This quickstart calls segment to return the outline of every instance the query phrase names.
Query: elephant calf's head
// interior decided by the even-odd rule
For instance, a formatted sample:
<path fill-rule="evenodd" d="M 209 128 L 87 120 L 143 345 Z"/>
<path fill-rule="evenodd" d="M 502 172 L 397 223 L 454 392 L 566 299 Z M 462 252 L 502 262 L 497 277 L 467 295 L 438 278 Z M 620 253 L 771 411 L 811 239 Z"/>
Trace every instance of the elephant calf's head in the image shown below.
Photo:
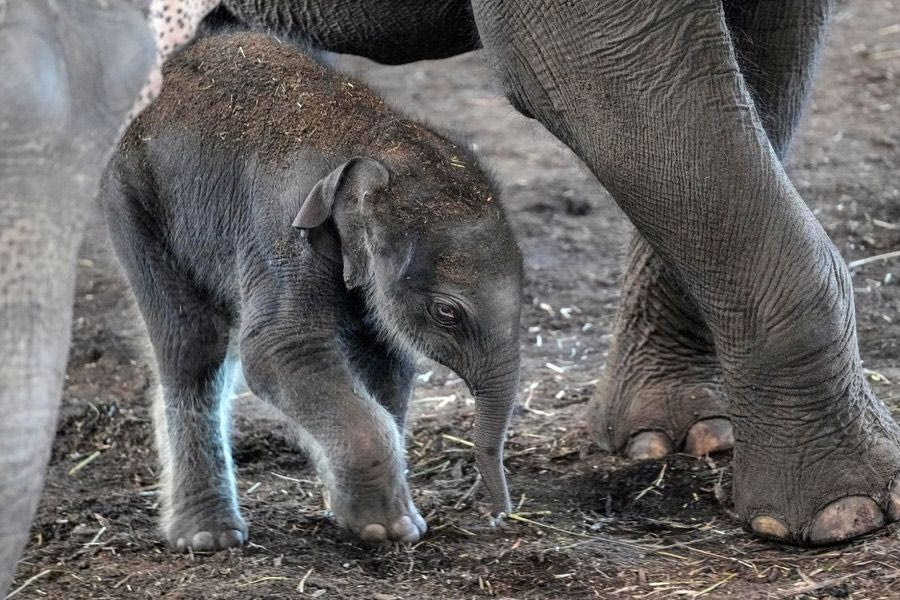
<path fill-rule="evenodd" d="M 499 201 L 497 191 L 474 160 L 453 144 L 423 129 L 423 139 L 380 158 L 357 157 L 344 162 L 316 185 L 304 202 L 293 225 L 309 234 L 312 244 L 328 244 L 324 228 L 337 232 L 347 287 L 362 289 L 383 333 L 403 347 L 450 367 L 466 381 L 476 399 L 476 459 L 485 483 L 492 496 L 495 515 L 510 510 L 502 464 L 502 450 L 506 427 L 515 402 L 519 367 L 518 340 L 522 277 L 522 258 Z"/>

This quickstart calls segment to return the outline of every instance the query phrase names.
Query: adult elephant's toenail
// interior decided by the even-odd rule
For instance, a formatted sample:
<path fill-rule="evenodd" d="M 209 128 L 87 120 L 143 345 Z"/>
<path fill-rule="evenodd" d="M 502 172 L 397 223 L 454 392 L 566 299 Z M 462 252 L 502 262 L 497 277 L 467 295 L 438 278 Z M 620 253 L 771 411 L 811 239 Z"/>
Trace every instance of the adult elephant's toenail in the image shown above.
<path fill-rule="evenodd" d="M 387 530 L 382 524 L 368 524 L 360 532 L 360 537 L 363 541 L 372 542 L 382 542 L 388 540 Z"/>
<path fill-rule="evenodd" d="M 628 457 L 634 459 L 658 459 L 672 453 L 674 450 L 672 442 L 666 434 L 660 431 L 644 431 L 636 434 L 632 437 L 626 451 Z"/>
<path fill-rule="evenodd" d="M 750 523 L 750 527 L 755 534 L 763 538 L 784 541 L 789 537 L 789 530 L 781 521 L 773 517 L 767 516 L 757 516 L 752 519 Z"/>
<path fill-rule="evenodd" d="M 733 448 L 734 444 L 734 431 L 730 420 L 723 418 L 710 418 L 695 423 L 690 429 L 686 438 L 684 451 L 693 456 L 699 457 Z"/>
<path fill-rule="evenodd" d="M 851 539 L 865 534 L 880 528 L 884 525 L 884 516 L 882 512 L 871 498 L 864 496 L 848 496 L 835 501 L 830 504 L 817 514 L 809 528 L 808 535 L 809 541 L 813 544 L 827 544 Z"/>

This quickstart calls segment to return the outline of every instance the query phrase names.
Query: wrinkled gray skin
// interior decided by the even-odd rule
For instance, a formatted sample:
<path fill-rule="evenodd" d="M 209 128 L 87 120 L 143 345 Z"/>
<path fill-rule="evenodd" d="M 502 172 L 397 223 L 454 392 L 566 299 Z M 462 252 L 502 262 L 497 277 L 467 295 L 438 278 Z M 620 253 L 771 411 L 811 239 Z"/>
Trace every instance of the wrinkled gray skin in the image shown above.
<path fill-rule="evenodd" d="M 164 91 L 129 128 L 102 181 L 100 199 L 114 247 L 130 281 L 154 347 L 163 394 L 156 412 L 157 441 L 163 463 L 163 528 L 171 546 L 179 550 L 215 550 L 239 545 L 247 540 L 247 526 L 239 513 L 228 441 L 228 403 L 241 370 L 249 388 L 295 422 L 324 479 L 337 522 L 366 541 L 419 541 L 427 526 L 412 503 L 405 479 L 403 426 L 417 355 L 424 355 L 455 370 L 468 384 L 476 399 L 476 458 L 496 514 L 510 510 L 502 463 L 502 446 L 518 383 L 521 257 L 492 186 L 479 168 L 457 146 L 390 111 L 360 83 L 327 71 L 296 49 L 261 34 L 235 34 L 203 39 L 172 59 L 164 71 Z M 186 93 L 201 110 L 180 110 Z M 458 198 L 461 187 L 473 195 Z M 264 121 L 264 130 L 247 126 Z"/>
<path fill-rule="evenodd" d="M 789 181 L 782 167 L 806 97 L 831 6 L 830 0 L 619 0 L 474 0 L 474 23 L 510 100 L 572 147 L 616 198 L 640 232 L 631 255 L 606 385 L 598 393 L 593 414 L 604 445 L 637 456 L 658 455 L 684 446 L 695 451 L 730 445 L 728 419 L 734 426 L 735 507 L 758 534 L 806 545 L 858 536 L 900 516 L 893 481 L 900 468 L 897 428 L 865 383 L 858 354 L 850 277 L 838 254 Z M 47 234 L 79 221 L 72 177 L 59 184 L 60 167 L 85 163 L 92 174 L 100 170 L 104 153 L 54 149 L 84 130 L 110 148 L 115 128 L 104 120 L 68 122 L 53 109 L 92 97 L 102 64 L 143 43 L 140 34 L 112 45 L 117 36 L 78 37 L 70 34 L 95 23 L 90 2 L 70 2 L 78 13 L 50 23 L 61 4 L 38 0 L 8 1 L 0 32 L 2 73 L 81 73 L 71 88 L 0 87 L 0 107 L 28 105 L 31 113 L 50 110 L 38 123 L 70 123 L 40 135 L 29 172 L 10 165 L 22 144 L 9 143 L 8 128 L 0 132 L 0 236 L 17 238 L 0 246 L 0 288 L 4 327 L 0 356 L 3 371 L 0 404 L 4 414 L 0 461 L 0 590 L 6 583 L 36 501 L 65 359 L 59 332 L 67 330 L 73 266 L 70 240 Z M 372 45 L 392 63 L 460 50 L 457 43 L 430 49 L 444 37 L 436 34 L 413 46 L 389 24 L 416 18 L 416 12 L 362 12 L 350 0 L 339 24 L 314 18 L 334 2 L 228 1 L 246 19 L 301 33 L 299 22 L 323 48 L 350 40 L 362 55 Z M 12 18 L 27 19 L 53 43 L 21 44 L 9 23 Z M 70 60 L 56 43 L 63 38 L 83 49 L 86 62 Z M 12 234 L 20 210 L 32 234 Z M 27 132 L 19 111 L 2 119 Z M 467 1 L 428 2 L 464 11 Z M 429 31 L 440 33 L 444 24 L 425 19 Z M 120 72 L 116 84 L 127 89 L 130 75 Z M 127 14 L 118 2 L 109 2 L 110 11 Z M 4 76 L 3 84 L 25 78 Z M 19 427 L 9 415 L 23 415 Z M 81 179 L 87 191 L 95 180 Z M 307 15 L 291 14 L 302 5 Z"/>
<path fill-rule="evenodd" d="M 472 50 L 480 46 L 470 2 L 457 0 L 342 0 L 338 2 L 317 1 L 304 3 L 287 1 L 226 0 L 218 14 L 208 20 L 248 25 L 294 36 L 301 36 L 314 46 L 337 52 L 363 55 L 384 64 L 394 64 L 426 59 L 439 59 Z"/>

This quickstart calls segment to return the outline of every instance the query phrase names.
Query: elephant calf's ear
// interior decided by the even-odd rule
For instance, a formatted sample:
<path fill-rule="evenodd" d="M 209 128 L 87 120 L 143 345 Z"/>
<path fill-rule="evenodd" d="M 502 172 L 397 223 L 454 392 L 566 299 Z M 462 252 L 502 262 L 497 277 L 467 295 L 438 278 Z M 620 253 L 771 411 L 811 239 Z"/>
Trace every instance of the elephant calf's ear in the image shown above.
<path fill-rule="evenodd" d="M 292 226 L 302 230 L 314 229 L 324 224 L 331 216 L 339 196 L 344 197 L 349 194 L 358 200 L 363 198 L 367 193 L 385 187 L 389 181 L 389 176 L 385 167 L 379 162 L 370 158 L 354 157 L 333 170 L 329 175 L 317 182 L 304 200 Z"/>

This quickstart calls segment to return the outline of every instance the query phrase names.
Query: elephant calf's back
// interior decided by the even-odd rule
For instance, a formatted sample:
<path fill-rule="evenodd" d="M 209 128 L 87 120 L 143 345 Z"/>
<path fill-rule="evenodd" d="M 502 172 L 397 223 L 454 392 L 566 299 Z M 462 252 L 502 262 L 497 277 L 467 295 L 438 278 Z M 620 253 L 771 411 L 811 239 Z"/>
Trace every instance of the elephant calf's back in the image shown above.
<path fill-rule="evenodd" d="M 372 141 L 378 130 L 373 124 L 390 124 L 395 118 L 382 100 L 365 86 L 323 66 L 298 47 L 259 33 L 232 33 L 203 38 L 172 59 L 164 69 L 165 84 L 159 97 L 130 127 L 123 142 L 125 148 L 160 135 L 174 127 L 205 140 L 215 139 L 217 143 L 245 154 L 250 151 L 267 162 L 275 163 L 305 147 L 313 147 L 326 153 Z"/>

